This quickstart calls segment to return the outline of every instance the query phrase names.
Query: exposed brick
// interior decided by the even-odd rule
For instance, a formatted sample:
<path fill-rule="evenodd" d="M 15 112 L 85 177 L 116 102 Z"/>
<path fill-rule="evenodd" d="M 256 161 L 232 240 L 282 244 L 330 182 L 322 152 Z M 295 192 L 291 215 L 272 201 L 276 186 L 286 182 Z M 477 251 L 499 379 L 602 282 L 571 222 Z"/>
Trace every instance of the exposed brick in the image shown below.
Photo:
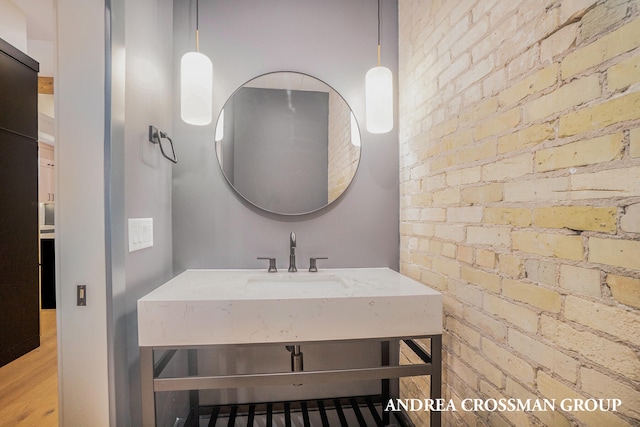
<path fill-rule="evenodd" d="M 609 265 L 632 269 L 636 270 L 640 270 L 640 241 L 601 238 L 591 237 L 589 240 L 589 262 Z"/>
<path fill-rule="evenodd" d="M 491 341 L 483 338 L 482 341 L 482 352 L 490 361 L 503 369 L 509 374 L 518 379 L 529 386 L 533 386 L 535 374 L 534 370 L 531 365 L 519 357 L 515 355 L 510 351 L 503 348 Z"/>
<path fill-rule="evenodd" d="M 510 229 L 506 227 L 494 227 L 472 226 L 467 226 L 467 242 L 471 244 L 476 244 L 500 247 L 507 247 L 511 245 Z"/>
<path fill-rule="evenodd" d="M 481 186 L 467 187 L 461 190 L 461 195 L 462 203 L 466 205 L 481 204 L 492 202 L 497 202 L 503 200 L 503 184 L 497 183 L 490 184 Z"/>
<path fill-rule="evenodd" d="M 476 250 L 476 264 L 479 266 L 488 268 L 493 269 L 496 265 L 496 253 L 493 251 L 485 249 L 480 249 L 480 248 Z"/>
<path fill-rule="evenodd" d="M 553 114 L 584 103 L 600 97 L 602 92 L 598 75 L 591 75 L 581 79 L 575 80 L 562 86 L 554 91 L 528 103 L 523 107 L 524 115 L 525 122 L 534 122 L 549 116 Z"/>
<path fill-rule="evenodd" d="M 524 271 L 524 264 L 522 258 L 509 254 L 499 254 L 499 271 L 513 278 L 519 278 L 523 277 Z"/>
<path fill-rule="evenodd" d="M 492 56 L 490 56 L 477 63 L 473 57 L 474 63 L 472 67 L 467 72 L 462 74 L 455 82 L 455 90 L 457 94 L 472 84 L 478 81 L 490 73 L 494 67 L 494 60 Z"/>
<path fill-rule="evenodd" d="M 625 208 L 625 212 L 622 216 L 620 220 L 620 227 L 623 231 L 636 233 L 640 233 L 640 203 L 635 203 L 637 204 L 630 205 Z"/>
<path fill-rule="evenodd" d="M 565 200 L 568 199 L 570 180 L 568 177 L 559 177 L 555 178 L 541 178 L 533 180 L 510 182 L 504 183 L 504 201 L 509 202 L 551 201 Z"/>
<path fill-rule="evenodd" d="M 501 370 L 497 368 L 493 365 L 487 362 L 487 360 L 483 358 L 476 348 L 465 345 L 461 345 L 461 351 L 460 355 L 462 360 L 464 360 L 476 369 L 481 376 L 485 378 L 493 384 L 497 386 L 501 386 L 504 375 Z"/>
<path fill-rule="evenodd" d="M 590 9 L 592 5 L 596 3 L 596 0 L 564 0 L 560 5 L 560 23 L 562 24 L 573 21 L 581 17 Z"/>
<path fill-rule="evenodd" d="M 473 284 L 480 286 L 486 289 L 496 293 L 500 293 L 500 285 L 501 281 L 500 276 L 492 273 L 488 273 L 469 266 L 462 266 L 461 271 L 461 279 Z"/>
<path fill-rule="evenodd" d="M 460 113 L 459 118 L 461 122 L 466 123 L 474 123 L 496 112 L 499 105 L 499 101 L 497 97 L 486 99 L 477 104 L 470 107 Z"/>
<path fill-rule="evenodd" d="M 473 263 L 473 254 L 474 252 L 473 247 L 469 246 L 458 245 L 457 252 L 457 259 L 466 263 L 469 264 Z"/>
<path fill-rule="evenodd" d="M 556 313 L 560 312 L 562 301 L 561 295 L 556 292 L 540 286 L 516 280 L 508 279 L 503 280 L 502 292 L 506 297 L 529 304 L 542 310 Z"/>
<path fill-rule="evenodd" d="M 495 156 L 497 142 L 490 140 L 483 143 L 465 147 L 458 151 L 439 158 L 434 159 L 431 164 L 431 170 L 435 172 L 445 168 L 450 167 L 455 165 L 466 164 L 479 160 Z"/>
<path fill-rule="evenodd" d="M 440 257 L 435 257 L 432 261 L 432 266 L 433 270 L 449 277 L 456 278 L 460 278 L 460 264 L 455 261 Z"/>
<path fill-rule="evenodd" d="M 446 216 L 448 222 L 461 223 L 477 223 L 482 221 L 483 212 L 483 208 L 479 206 L 475 206 L 471 207 L 453 207 L 447 208 L 447 212 Z"/>
<path fill-rule="evenodd" d="M 532 222 L 532 217 L 531 210 L 526 208 L 492 208 L 488 207 L 484 209 L 484 222 L 489 224 L 512 225 L 522 227 L 528 227 Z"/>
<path fill-rule="evenodd" d="M 607 278 L 607 284 L 611 289 L 613 297 L 619 302 L 636 308 L 640 308 L 640 279 L 624 276 L 613 275 L 611 273 Z"/>
<path fill-rule="evenodd" d="M 438 80 L 438 87 L 442 88 L 453 79 L 461 73 L 469 68 L 471 61 L 470 55 L 465 53 L 457 59 L 439 75 Z"/>
<path fill-rule="evenodd" d="M 592 43 L 569 54 L 564 58 L 561 64 L 562 78 L 566 79 L 574 75 L 627 51 L 631 50 L 640 45 L 640 19 L 636 19 L 616 30 L 598 39 Z"/>
<path fill-rule="evenodd" d="M 457 128 L 458 123 L 458 119 L 454 117 L 451 119 L 432 127 L 429 132 L 426 136 L 430 139 L 437 139 L 441 138 L 446 135 L 453 133 Z"/>
<path fill-rule="evenodd" d="M 422 192 L 437 190 L 435 189 L 440 189 L 446 187 L 446 178 L 445 174 L 439 174 L 437 175 L 432 175 L 428 177 L 424 177 L 420 179 L 420 187 L 419 191 L 424 191 Z"/>
<path fill-rule="evenodd" d="M 572 199 L 603 198 L 637 196 L 640 192 L 640 166 L 638 167 L 611 169 L 598 172 L 571 175 L 570 179 Z"/>
<path fill-rule="evenodd" d="M 508 106 L 515 104 L 522 99 L 532 94 L 536 93 L 549 87 L 557 82 L 558 70 L 558 64 L 554 64 L 534 73 L 515 84 L 510 86 L 501 92 L 498 97 L 501 105 Z"/>
<path fill-rule="evenodd" d="M 476 166 L 478 167 L 474 167 L 449 171 L 446 174 L 446 184 L 450 186 L 456 186 L 465 184 L 478 183 L 481 179 L 481 166 Z"/>
<path fill-rule="evenodd" d="M 465 130 L 459 130 L 449 135 L 442 139 L 441 143 L 435 145 L 442 148 L 437 152 L 435 152 L 431 155 L 439 154 L 443 152 L 454 150 L 470 145 L 473 141 L 473 131 L 469 129 Z"/>
<path fill-rule="evenodd" d="M 557 263 L 543 260 L 533 259 L 529 259 L 525 260 L 524 266 L 526 274 L 525 277 L 531 281 L 538 283 L 542 283 L 555 286 L 558 280 L 557 269 Z"/>
<path fill-rule="evenodd" d="M 519 150 L 535 146 L 541 142 L 551 138 L 554 134 L 554 128 L 552 123 L 544 123 L 540 124 L 536 124 L 519 131 L 502 136 L 498 140 L 498 153 L 502 153 Z"/>
<path fill-rule="evenodd" d="M 445 221 L 446 217 L 446 209 L 442 208 L 425 208 L 421 210 L 421 220 L 426 221 L 433 221 L 440 222 Z"/>
<path fill-rule="evenodd" d="M 540 53 L 540 59 L 542 63 L 552 60 L 557 56 L 567 51 L 574 43 L 576 39 L 577 31 L 579 24 L 575 22 L 574 24 L 568 25 L 562 28 L 541 42 Z"/>
<path fill-rule="evenodd" d="M 525 231 L 515 231 L 512 233 L 513 249 L 525 252 L 540 255 L 575 260 L 582 260 L 584 253 L 582 238 L 581 236 L 571 236 L 556 234 L 549 234 Z"/>
<path fill-rule="evenodd" d="M 482 177 L 483 181 L 502 181 L 532 173 L 533 171 L 533 154 L 529 153 L 525 153 L 515 157 L 511 157 L 482 166 Z"/>
<path fill-rule="evenodd" d="M 507 329 L 503 322 L 498 321 L 482 312 L 475 307 L 464 307 L 463 312 L 463 316 L 466 321 L 481 331 L 483 336 L 492 337 L 495 341 L 500 342 L 504 341 L 507 335 Z"/>
<path fill-rule="evenodd" d="M 585 392 L 593 396 L 614 396 L 622 401 L 618 411 L 628 416 L 636 419 L 640 419 L 640 392 L 637 388 L 610 377 L 595 370 L 584 367 L 580 369 L 580 373 L 582 388 Z"/>
<path fill-rule="evenodd" d="M 580 40 L 585 40 L 603 32 L 607 29 L 620 22 L 627 16 L 628 1 L 608 1 L 603 3 L 598 4 L 592 9 L 587 12 L 581 20 L 580 31 Z"/>
<path fill-rule="evenodd" d="M 453 188 L 447 188 L 447 189 L 434 192 L 432 196 L 432 201 L 433 205 L 445 205 L 456 204 L 460 203 L 460 190 L 457 186 Z"/>
<path fill-rule="evenodd" d="M 468 284 L 459 282 L 455 280 L 450 280 L 448 288 L 449 292 L 460 300 L 477 307 L 481 307 L 483 298 L 483 290 L 469 286 Z"/>
<path fill-rule="evenodd" d="M 478 376 L 476 372 L 472 369 L 464 362 L 459 358 L 454 356 L 449 358 L 448 362 L 451 367 L 451 371 L 467 385 L 473 387 L 477 387 Z"/>
<path fill-rule="evenodd" d="M 465 240 L 465 230 L 464 226 L 460 225 L 446 224 L 436 224 L 434 231 L 434 236 L 444 240 L 448 240 L 457 242 L 461 242 Z"/>
<path fill-rule="evenodd" d="M 520 109 L 515 108 L 492 118 L 487 120 L 477 125 L 474 131 L 474 137 L 476 140 L 480 140 L 492 135 L 495 135 L 516 127 L 521 122 L 521 114 Z"/>
<path fill-rule="evenodd" d="M 535 417 L 541 421 L 544 426 L 563 427 L 570 427 L 574 425 L 573 422 L 569 421 L 562 413 L 561 411 L 556 410 L 554 411 L 535 411 L 534 413 Z M 527 399 L 535 400 L 541 398 L 541 396 L 531 392 L 515 381 L 508 377 L 506 380 L 505 390 L 508 396 L 512 396 L 526 402 Z M 515 423 L 516 426 L 525 425 L 532 425 L 531 420 L 528 420 L 524 423 Z"/>
<path fill-rule="evenodd" d="M 601 296 L 601 289 L 600 270 L 590 269 L 567 265 L 562 265 L 560 268 L 560 275 L 559 286 L 571 292 L 597 298 Z"/>
<path fill-rule="evenodd" d="M 624 135 L 621 133 L 612 135 L 608 135 L 592 139 L 574 142 L 560 146 L 537 151 L 535 161 L 536 170 L 544 172 L 547 171 L 593 164 L 610 161 L 620 156 L 624 147 Z"/>
<path fill-rule="evenodd" d="M 540 329 L 543 336 L 562 347 L 576 352 L 586 359 L 596 363 L 636 381 L 640 378 L 640 372 L 637 368 L 640 361 L 634 349 L 618 342 L 609 340 L 587 331 L 578 330 L 563 322 L 543 314 L 540 320 Z"/>
<path fill-rule="evenodd" d="M 443 242 L 442 247 L 441 254 L 446 257 L 451 258 L 456 258 L 456 248 L 457 248 L 456 244 L 449 242 Z"/>
<path fill-rule="evenodd" d="M 640 55 L 635 55 L 630 58 L 608 68 L 607 73 L 607 86 L 609 90 L 617 90 L 625 88 L 632 84 L 636 83 L 640 81 Z"/>
<path fill-rule="evenodd" d="M 640 118 L 640 92 L 635 92 L 595 105 L 586 107 L 575 112 L 572 112 L 560 117 L 559 128 L 559 137 L 568 136 L 597 129 L 601 129 L 616 123 Z"/>
<path fill-rule="evenodd" d="M 437 289 L 444 292 L 447 288 L 447 280 L 445 276 L 439 274 L 429 270 L 422 270 L 420 276 L 418 280 L 425 284 L 429 286 Z"/>
<path fill-rule="evenodd" d="M 640 128 L 636 128 L 630 131 L 630 155 L 632 158 L 636 158 L 640 157 Z"/>
<path fill-rule="evenodd" d="M 585 400 L 589 397 L 578 393 L 566 385 L 542 371 L 538 371 L 537 380 L 538 389 L 543 396 L 549 399 L 555 399 L 558 403 L 564 399 L 572 399 Z M 572 411 L 569 413 L 584 423 L 584 425 L 593 426 L 631 426 L 626 422 L 614 414 L 614 412 L 602 411 L 595 411 L 591 412 L 585 411 Z"/>
<path fill-rule="evenodd" d="M 552 207 L 535 208 L 533 211 L 533 224 L 538 227 L 547 228 L 566 228 L 574 230 L 595 231 L 612 233 L 616 233 L 616 226 L 617 208 L 611 207 L 571 206 L 556 206 Z"/>
<path fill-rule="evenodd" d="M 433 236 L 434 232 L 434 224 L 425 223 L 422 223 L 418 224 L 413 224 L 412 228 L 413 234 L 415 234 L 419 236 L 424 236 L 428 237 Z"/>
<path fill-rule="evenodd" d="M 533 333 L 537 332 L 539 315 L 535 312 L 523 306 L 510 302 L 505 299 L 486 293 L 483 300 L 483 307 L 486 311 L 499 317 L 528 332 Z"/>
<path fill-rule="evenodd" d="M 514 329 L 510 329 L 508 333 L 508 344 L 515 350 L 526 357 L 549 369 L 571 382 L 575 382 L 577 378 L 578 362 L 569 356 L 540 341 L 539 337 L 532 337 L 524 334 Z"/>
<path fill-rule="evenodd" d="M 430 193 L 423 193 L 421 194 L 411 195 L 410 200 L 411 206 L 418 207 L 431 205 L 433 201 L 433 195 Z"/>
<path fill-rule="evenodd" d="M 586 326 L 594 330 L 602 331 L 622 340 L 629 342 L 637 346 L 640 344 L 640 325 L 637 312 L 632 312 L 622 308 L 606 305 L 570 295 L 566 297 L 564 312 L 566 318 L 575 322 Z"/>

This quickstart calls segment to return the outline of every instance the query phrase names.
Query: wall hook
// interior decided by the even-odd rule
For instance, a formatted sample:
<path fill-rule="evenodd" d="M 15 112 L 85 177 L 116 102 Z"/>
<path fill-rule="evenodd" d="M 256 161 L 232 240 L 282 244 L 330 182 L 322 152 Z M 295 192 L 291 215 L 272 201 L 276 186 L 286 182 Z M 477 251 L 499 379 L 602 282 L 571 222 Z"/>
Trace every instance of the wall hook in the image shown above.
<path fill-rule="evenodd" d="M 174 150 L 173 143 L 171 139 L 165 132 L 161 131 L 153 125 L 149 125 L 149 141 L 155 144 L 158 144 L 160 148 L 162 154 L 165 158 L 174 163 L 177 163 L 177 158 Z M 172 157 L 170 157 L 166 154 L 162 143 L 162 139 L 168 140 L 171 148 Z"/>

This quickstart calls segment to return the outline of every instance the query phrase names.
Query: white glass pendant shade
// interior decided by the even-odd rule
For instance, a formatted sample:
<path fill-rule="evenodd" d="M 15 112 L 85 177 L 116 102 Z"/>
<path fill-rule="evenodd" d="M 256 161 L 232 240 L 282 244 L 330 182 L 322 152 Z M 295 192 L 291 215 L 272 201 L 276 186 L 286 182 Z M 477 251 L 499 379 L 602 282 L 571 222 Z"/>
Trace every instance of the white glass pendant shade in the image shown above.
<path fill-rule="evenodd" d="M 368 71 L 366 75 L 366 128 L 371 133 L 385 133 L 390 131 L 393 127 L 393 80 L 391 71 L 387 68 L 382 66 L 376 66 Z"/>
<path fill-rule="evenodd" d="M 356 119 L 352 111 L 350 114 L 351 140 L 351 142 L 353 146 L 360 147 L 361 145 L 361 141 L 360 134 Z"/>
<path fill-rule="evenodd" d="M 215 136 L 214 138 L 216 142 L 222 141 L 224 138 L 224 109 L 223 109 L 220 114 L 217 122 L 215 132 Z"/>
<path fill-rule="evenodd" d="M 211 123 L 212 119 L 212 85 L 213 81 L 211 60 L 203 54 L 198 52 L 188 52 L 182 56 L 181 63 L 181 117 L 184 122 L 194 125 L 207 125 Z"/>

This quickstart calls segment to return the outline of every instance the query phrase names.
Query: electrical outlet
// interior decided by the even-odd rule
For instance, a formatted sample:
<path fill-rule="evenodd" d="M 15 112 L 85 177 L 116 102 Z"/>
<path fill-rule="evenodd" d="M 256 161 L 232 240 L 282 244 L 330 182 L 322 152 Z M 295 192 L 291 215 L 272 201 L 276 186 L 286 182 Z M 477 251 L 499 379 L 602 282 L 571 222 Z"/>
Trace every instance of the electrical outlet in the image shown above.
<path fill-rule="evenodd" d="M 135 251 L 153 246 L 153 218 L 130 218 L 128 221 L 128 230 L 129 252 Z"/>

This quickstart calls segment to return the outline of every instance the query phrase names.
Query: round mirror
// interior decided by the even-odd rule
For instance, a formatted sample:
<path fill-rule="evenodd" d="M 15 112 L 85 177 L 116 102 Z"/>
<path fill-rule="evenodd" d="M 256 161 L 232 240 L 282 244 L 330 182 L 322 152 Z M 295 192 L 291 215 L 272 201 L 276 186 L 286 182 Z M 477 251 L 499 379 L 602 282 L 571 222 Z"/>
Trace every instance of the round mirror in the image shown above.
<path fill-rule="evenodd" d="M 259 76 L 240 87 L 226 102 L 217 122 L 215 136 L 217 158 L 224 175 L 235 191 L 252 204 L 266 211 L 288 215 L 304 214 L 323 208 L 338 198 L 350 184 L 356 172 L 360 157 L 360 134 L 357 123 L 348 105 L 338 93 L 322 81 L 305 74 L 290 72 L 277 72 Z"/>

